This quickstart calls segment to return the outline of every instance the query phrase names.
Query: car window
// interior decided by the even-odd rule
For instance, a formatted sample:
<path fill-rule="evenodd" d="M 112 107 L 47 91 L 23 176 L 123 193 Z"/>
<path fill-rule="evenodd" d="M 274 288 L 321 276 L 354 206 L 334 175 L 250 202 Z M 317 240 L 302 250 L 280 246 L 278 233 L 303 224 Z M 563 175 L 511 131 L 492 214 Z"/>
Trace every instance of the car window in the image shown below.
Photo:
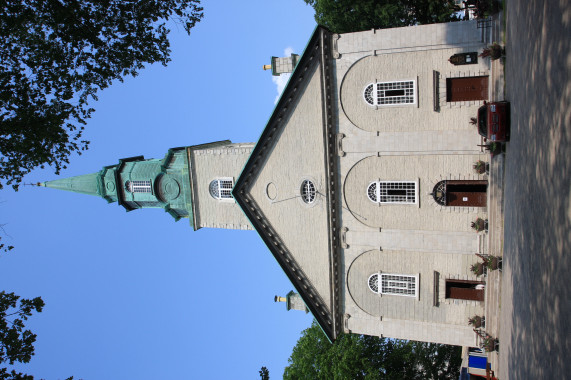
<path fill-rule="evenodd" d="M 478 127 L 480 135 L 487 137 L 487 106 L 483 106 L 479 108 L 478 113 Z"/>

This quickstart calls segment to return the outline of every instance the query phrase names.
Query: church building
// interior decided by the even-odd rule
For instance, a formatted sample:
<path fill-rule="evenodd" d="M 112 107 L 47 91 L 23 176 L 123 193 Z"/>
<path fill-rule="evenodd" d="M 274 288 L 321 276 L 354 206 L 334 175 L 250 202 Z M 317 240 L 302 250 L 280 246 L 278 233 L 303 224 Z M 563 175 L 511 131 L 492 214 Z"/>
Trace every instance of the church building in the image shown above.
<path fill-rule="evenodd" d="M 490 160 L 476 127 L 469 122 L 481 104 L 489 98 L 490 62 L 473 55 L 486 46 L 486 32 L 471 21 L 340 34 L 317 26 L 302 55 L 272 59 L 271 71 L 274 75 L 293 70 L 291 77 L 257 143 L 233 143 L 226 141 L 170 149 L 163 159 L 126 158 L 96 173 L 43 183 L 44 186 L 99 196 L 130 211 L 142 208 L 164 208 L 175 220 L 187 219 L 192 228 L 256 229 L 297 291 L 287 296 L 288 308 L 309 310 L 332 342 L 343 332 L 475 347 L 478 339 L 467 318 L 484 314 L 484 277 L 469 270 L 479 260 L 476 254 L 487 254 L 487 233 L 474 231 L 470 224 L 478 218 L 486 219 L 488 175 L 475 172 L 474 163 Z M 449 57 L 465 54 L 464 64 L 452 64 Z"/>

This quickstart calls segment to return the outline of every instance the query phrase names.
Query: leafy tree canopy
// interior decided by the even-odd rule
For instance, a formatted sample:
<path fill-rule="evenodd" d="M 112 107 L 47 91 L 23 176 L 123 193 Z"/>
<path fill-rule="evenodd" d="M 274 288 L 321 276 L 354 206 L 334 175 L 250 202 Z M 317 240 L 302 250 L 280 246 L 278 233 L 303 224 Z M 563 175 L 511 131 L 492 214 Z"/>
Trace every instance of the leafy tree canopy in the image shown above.
<path fill-rule="evenodd" d="M 447 379 L 458 379 L 461 360 L 461 347 L 443 345 L 411 341 L 398 340 L 351 334 L 342 335 L 332 345 L 315 321 L 311 327 L 303 331 L 301 337 L 294 348 L 284 372 L 284 380 L 319 379 L 420 379 L 432 379 L 436 380 Z"/>
<path fill-rule="evenodd" d="M 94 110 L 87 103 L 97 99 L 97 92 L 109 86 L 115 80 L 122 81 L 126 75 L 136 76 L 145 65 L 157 62 L 166 65 L 170 60 L 169 30 L 165 23 L 175 21 L 188 33 L 203 16 L 199 0 L 4 0 L 0 12 L 0 140 L 0 189 L 5 184 L 11 185 L 16 191 L 24 176 L 36 167 L 53 166 L 57 175 L 69 161 L 70 154 L 88 149 L 88 141 L 82 140 L 82 133 L 87 120 Z"/>
<path fill-rule="evenodd" d="M 18 372 L 14 370 L 10 371 L 10 372 L 5 368 L 0 368 L 0 380 L 34 380 L 33 376 Z M 72 375 L 71 377 L 64 379 L 67 380 L 73 380 L 74 378 Z"/>
<path fill-rule="evenodd" d="M 452 21 L 457 20 L 453 15 L 454 9 L 454 4 L 452 0 L 303 0 L 315 9 L 315 20 L 320 24 L 337 33 L 355 32 L 374 28 L 379 29 L 405 26 L 410 25 Z"/>
<path fill-rule="evenodd" d="M 0 365 L 4 365 L 8 363 L 11 365 L 17 362 L 28 363 L 34 354 L 34 344 L 36 340 L 36 335 L 29 330 L 25 330 L 24 322 L 35 312 L 42 312 L 44 305 L 43 300 L 39 297 L 31 299 L 22 299 L 13 293 L 7 293 L 1 290 L 0 295 Z M 10 371 L 6 368 L 0 368 L 0 380 L 33 380 L 33 376 L 18 372 L 14 370 Z M 67 380 L 73 380 L 73 376 L 66 379 Z"/>
<path fill-rule="evenodd" d="M 7 293 L 1 290 L 0 295 L 0 364 L 7 362 L 10 364 L 17 362 L 28 363 L 34 353 L 34 347 L 33 345 L 36 340 L 36 335 L 29 330 L 25 330 L 24 322 L 31 316 L 33 312 L 41 312 L 44 306 L 43 300 L 39 297 L 32 299 L 22 299 L 18 302 L 20 297 L 12 293 Z"/>
<path fill-rule="evenodd" d="M 14 370 L 13 370 L 9 372 L 6 368 L 0 368 L 0 380 L 34 380 L 33 376 L 18 372 Z"/>
<path fill-rule="evenodd" d="M 259 372 L 259 373 L 261 380 L 268 380 L 270 379 L 269 375 L 269 371 L 264 365 Z"/>

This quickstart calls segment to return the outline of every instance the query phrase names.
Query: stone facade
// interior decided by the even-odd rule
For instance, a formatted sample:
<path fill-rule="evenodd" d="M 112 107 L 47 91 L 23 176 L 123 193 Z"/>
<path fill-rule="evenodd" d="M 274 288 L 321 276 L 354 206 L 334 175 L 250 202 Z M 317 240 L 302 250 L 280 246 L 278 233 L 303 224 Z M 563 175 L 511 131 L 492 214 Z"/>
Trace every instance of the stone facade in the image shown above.
<path fill-rule="evenodd" d="M 454 66 L 447 59 L 454 54 L 478 51 L 485 46 L 486 35 L 472 22 L 460 22 L 335 35 L 318 28 L 306 49 L 259 143 L 267 148 L 254 150 L 234 191 L 237 200 L 330 338 L 334 339 L 341 331 L 459 345 L 474 345 L 477 339 L 467 321 L 470 316 L 483 313 L 482 279 L 470 272 L 470 266 L 478 261 L 477 253 L 486 253 L 486 235 L 472 231 L 470 222 L 487 216 L 486 203 L 446 204 L 434 196 L 441 181 L 486 184 L 487 175 L 475 173 L 472 166 L 478 160 L 487 161 L 487 156 L 481 146 L 483 141 L 470 121 L 487 96 L 489 62 L 481 60 L 470 65 Z M 409 190 L 383 190 L 391 194 L 409 193 L 406 203 L 374 201 L 370 190 L 404 182 Z M 317 201 L 311 205 L 303 204 L 300 183 L 310 178 L 317 190 Z M 481 92 L 476 99 L 458 101 L 450 91 Z M 477 90 L 458 84 L 457 78 L 472 78 L 483 82 Z M 455 294 L 455 287 L 468 290 L 469 296 Z"/>
<path fill-rule="evenodd" d="M 242 168 L 250 155 L 255 144 L 250 143 L 233 144 L 229 142 L 212 146 L 208 145 L 194 147 L 187 149 L 190 169 L 189 173 L 192 184 L 192 203 L 194 210 L 194 226 L 195 230 L 203 227 L 233 229 L 252 229 L 251 225 L 236 203 L 233 198 L 220 200 L 213 197 L 209 192 L 211 182 L 218 179 L 227 179 L 235 183 Z"/>
<path fill-rule="evenodd" d="M 446 78 L 486 76 L 491 69 L 485 60 L 473 65 L 453 66 L 447 60 L 453 54 L 479 50 L 484 46 L 481 33 L 471 21 L 372 31 L 335 36 L 336 45 L 335 74 L 338 114 L 338 138 L 339 180 L 343 187 L 342 240 L 345 272 L 344 309 L 344 329 L 349 332 L 460 345 L 475 345 L 477 339 L 466 319 L 476 314 L 483 314 L 483 301 L 446 299 L 446 279 L 475 281 L 482 280 L 470 272 L 470 265 L 479 260 L 473 253 L 484 253 L 486 237 L 471 230 L 470 222 L 487 214 L 486 207 L 449 207 L 436 203 L 431 193 L 438 182 L 444 180 L 485 180 L 488 176 L 476 174 L 472 168 L 475 161 L 488 159 L 480 146 L 482 141 L 475 128 L 469 121 L 483 100 L 454 103 L 446 102 Z M 364 101 L 364 90 L 370 83 L 412 80 L 415 86 L 414 103 L 401 105 L 373 106 Z M 367 195 L 367 186 L 374 181 L 410 181 L 417 184 L 417 204 L 374 204 Z M 390 273 L 417 276 L 418 298 L 374 293 L 369 287 L 367 280 L 373 273 Z"/>

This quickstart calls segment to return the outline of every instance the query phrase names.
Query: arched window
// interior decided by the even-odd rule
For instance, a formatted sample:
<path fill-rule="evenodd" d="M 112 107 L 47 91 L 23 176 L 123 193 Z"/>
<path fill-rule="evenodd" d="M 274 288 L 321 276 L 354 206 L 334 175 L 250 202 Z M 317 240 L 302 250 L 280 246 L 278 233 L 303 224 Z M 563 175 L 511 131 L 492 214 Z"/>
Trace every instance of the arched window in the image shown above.
<path fill-rule="evenodd" d="M 416 104 L 416 88 L 414 80 L 409 80 L 405 81 L 378 82 L 370 84 L 365 87 L 363 95 L 366 102 L 372 106 L 386 106 L 397 105 Z"/>
<path fill-rule="evenodd" d="M 315 201 L 317 193 L 315 186 L 312 181 L 308 180 L 304 180 L 302 183 L 300 190 L 301 197 L 305 204 L 311 204 Z"/>
<path fill-rule="evenodd" d="M 375 273 L 370 276 L 368 280 L 368 285 L 370 290 L 375 293 L 379 293 L 378 280 L 379 275 Z"/>
<path fill-rule="evenodd" d="M 446 206 L 446 181 L 439 181 L 435 186 L 432 194 L 435 201 L 439 204 L 443 206 Z"/>
<path fill-rule="evenodd" d="M 125 184 L 125 188 L 128 192 L 135 193 L 152 193 L 151 180 L 146 180 L 148 181 L 127 181 Z"/>
<path fill-rule="evenodd" d="M 228 199 L 233 199 L 232 193 L 233 183 L 233 178 L 222 178 L 220 179 L 216 179 L 211 182 L 209 186 L 209 191 L 212 197 L 219 200 Z"/>
<path fill-rule="evenodd" d="M 375 293 L 390 295 L 394 295 L 414 297 L 418 297 L 418 275 L 405 275 L 399 274 L 375 273 L 368 277 L 368 285 L 370 290 Z"/>
<path fill-rule="evenodd" d="M 375 181 L 370 184 L 367 189 L 367 196 L 372 202 L 384 204 L 417 204 L 417 182 L 411 181 Z"/>

